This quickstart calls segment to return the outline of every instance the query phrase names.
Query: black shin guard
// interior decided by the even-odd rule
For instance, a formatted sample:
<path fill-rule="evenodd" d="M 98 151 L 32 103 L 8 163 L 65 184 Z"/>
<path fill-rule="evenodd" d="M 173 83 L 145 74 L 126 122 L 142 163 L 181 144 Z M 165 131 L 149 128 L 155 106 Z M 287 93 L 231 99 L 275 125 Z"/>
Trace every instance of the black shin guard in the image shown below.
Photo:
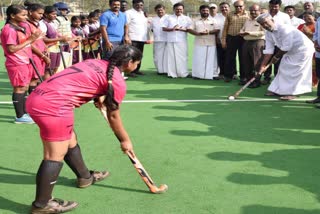
<path fill-rule="evenodd" d="M 28 92 L 29 96 L 31 94 L 33 90 L 36 90 L 34 89 L 38 86 L 29 86 Z"/>
<path fill-rule="evenodd" d="M 34 202 L 32 203 L 37 207 L 45 207 L 48 201 L 52 198 L 52 194 L 53 188 L 57 180 L 59 174 L 62 168 L 63 164 L 62 162 L 46 160 L 43 160 L 38 170 L 36 178 L 36 197 Z"/>
<path fill-rule="evenodd" d="M 23 114 L 25 114 L 24 108 L 25 98 L 25 93 L 13 93 L 12 95 L 12 99 L 16 115 L 17 118 L 19 118 L 23 116 Z"/>
<path fill-rule="evenodd" d="M 73 148 L 70 148 L 64 158 L 64 159 L 67 164 L 72 170 L 75 174 L 76 174 L 77 178 L 90 178 L 91 175 L 90 172 L 86 166 L 82 157 L 81 150 L 78 144 Z"/>

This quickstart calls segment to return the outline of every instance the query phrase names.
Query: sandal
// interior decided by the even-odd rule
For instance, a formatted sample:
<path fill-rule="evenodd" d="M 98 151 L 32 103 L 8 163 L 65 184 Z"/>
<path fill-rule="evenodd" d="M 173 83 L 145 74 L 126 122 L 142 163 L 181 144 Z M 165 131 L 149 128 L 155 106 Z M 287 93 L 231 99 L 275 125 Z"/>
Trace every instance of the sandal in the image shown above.
<path fill-rule="evenodd" d="M 265 92 L 265 96 L 281 96 L 278 94 L 274 93 L 270 91 L 269 90 L 266 94 Z"/>
<path fill-rule="evenodd" d="M 111 174 L 107 171 L 94 171 L 90 170 L 91 177 L 89 178 L 78 178 L 77 181 L 77 186 L 80 188 L 85 188 L 95 183 L 103 180 L 109 176 Z"/>
<path fill-rule="evenodd" d="M 298 97 L 293 95 L 288 95 L 286 96 L 281 96 L 279 99 L 283 101 L 289 101 L 294 99 Z"/>

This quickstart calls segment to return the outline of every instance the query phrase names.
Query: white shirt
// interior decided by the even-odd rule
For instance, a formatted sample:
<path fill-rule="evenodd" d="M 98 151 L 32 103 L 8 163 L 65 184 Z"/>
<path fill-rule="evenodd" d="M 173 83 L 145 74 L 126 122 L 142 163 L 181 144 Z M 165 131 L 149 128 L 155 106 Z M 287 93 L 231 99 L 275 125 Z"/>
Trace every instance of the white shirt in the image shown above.
<path fill-rule="evenodd" d="M 160 18 L 159 16 L 153 17 L 151 21 L 151 28 L 153 31 L 154 38 L 154 42 L 163 42 L 167 41 L 167 32 L 162 30 L 162 26 L 164 21 L 169 15 L 166 14 Z"/>
<path fill-rule="evenodd" d="M 312 46 L 313 48 L 313 44 L 309 38 L 302 33 L 302 32 L 290 25 L 283 25 L 275 24 L 275 27 L 273 31 L 274 32 L 266 31 L 266 46 L 264 51 L 262 52 L 265 54 L 273 54 L 275 46 L 277 46 L 280 50 L 285 51 L 289 54 L 293 53 L 300 52 L 307 50 Z"/>
<path fill-rule="evenodd" d="M 133 41 L 139 41 L 143 42 L 147 41 L 148 24 L 148 20 L 145 16 L 143 11 L 137 11 L 134 9 L 130 9 L 125 12 L 127 19 L 128 28 L 129 34 L 129 38 Z"/>
<path fill-rule="evenodd" d="M 291 23 L 289 15 L 283 12 L 279 11 L 277 14 L 272 17 L 275 23 L 278 24 L 286 24 L 291 25 Z"/>
<path fill-rule="evenodd" d="M 318 18 L 316 23 L 315 26 L 315 31 L 313 35 L 313 41 L 316 42 L 317 40 L 319 47 L 320 45 L 320 18 Z M 318 52 L 316 51 L 315 57 L 318 58 L 320 58 L 320 52 Z"/>
<path fill-rule="evenodd" d="M 220 39 L 221 39 L 223 31 L 225 20 L 226 17 L 224 16 L 220 13 L 216 14 L 214 17 L 210 16 L 210 17 L 214 19 L 217 26 L 216 28 L 220 30 L 218 37 Z"/>
<path fill-rule="evenodd" d="M 173 28 L 177 25 L 180 27 L 187 29 L 191 27 L 192 23 L 192 20 L 187 16 L 183 15 L 177 16 L 175 14 L 169 16 L 164 20 L 162 28 L 163 27 L 169 28 Z M 171 32 L 167 32 L 167 41 L 170 42 L 186 42 L 187 40 L 187 32 L 179 31 L 169 31 Z"/>
<path fill-rule="evenodd" d="M 294 16 L 290 19 L 290 20 L 292 27 L 293 25 L 296 29 L 300 24 L 304 24 L 306 22 L 302 19 L 298 18 Z"/>

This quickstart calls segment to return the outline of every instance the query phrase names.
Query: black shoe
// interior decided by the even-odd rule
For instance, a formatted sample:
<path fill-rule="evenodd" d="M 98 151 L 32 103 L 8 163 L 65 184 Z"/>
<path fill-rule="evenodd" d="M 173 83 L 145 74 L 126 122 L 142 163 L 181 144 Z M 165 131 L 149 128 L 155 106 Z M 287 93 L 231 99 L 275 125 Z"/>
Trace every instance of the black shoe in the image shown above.
<path fill-rule="evenodd" d="M 140 75 L 144 75 L 146 74 L 140 71 L 136 71 L 132 73 L 134 73 L 135 74 Z"/>
<path fill-rule="evenodd" d="M 261 82 L 262 85 L 266 85 L 270 84 L 271 80 L 270 78 L 266 78 L 262 81 Z"/>
<path fill-rule="evenodd" d="M 138 76 L 136 74 L 131 72 L 132 73 L 130 73 L 126 76 L 130 77 L 135 78 Z"/>
<path fill-rule="evenodd" d="M 213 80 L 220 80 L 220 77 L 213 77 Z"/>
<path fill-rule="evenodd" d="M 256 88 L 260 87 L 261 84 L 260 81 L 254 81 L 247 87 L 252 88 Z"/>
<path fill-rule="evenodd" d="M 241 85 L 245 85 L 247 82 L 247 80 L 245 79 L 241 79 L 238 84 Z"/>
<path fill-rule="evenodd" d="M 232 81 L 232 79 L 227 77 L 226 77 L 223 79 L 225 80 L 223 81 L 228 83 Z"/>
<path fill-rule="evenodd" d="M 320 103 L 320 97 L 316 97 L 318 98 L 311 100 L 307 100 L 306 103 L 311 104 L 315 104 Z"/>

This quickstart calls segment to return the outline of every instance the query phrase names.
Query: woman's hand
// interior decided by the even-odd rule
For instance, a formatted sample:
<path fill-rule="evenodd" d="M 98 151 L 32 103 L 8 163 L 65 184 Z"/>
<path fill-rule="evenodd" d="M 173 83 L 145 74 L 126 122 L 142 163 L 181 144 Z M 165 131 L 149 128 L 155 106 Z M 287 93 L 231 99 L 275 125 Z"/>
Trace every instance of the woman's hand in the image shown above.
<path fill-rule="evenodd" d="M 130 140 L 128 141 L 124 141 L 120 143 L 121 151 L 122 149 L 123 153 L 129 152 L 132 153 L 133 151 L 133 146 Z"/>

